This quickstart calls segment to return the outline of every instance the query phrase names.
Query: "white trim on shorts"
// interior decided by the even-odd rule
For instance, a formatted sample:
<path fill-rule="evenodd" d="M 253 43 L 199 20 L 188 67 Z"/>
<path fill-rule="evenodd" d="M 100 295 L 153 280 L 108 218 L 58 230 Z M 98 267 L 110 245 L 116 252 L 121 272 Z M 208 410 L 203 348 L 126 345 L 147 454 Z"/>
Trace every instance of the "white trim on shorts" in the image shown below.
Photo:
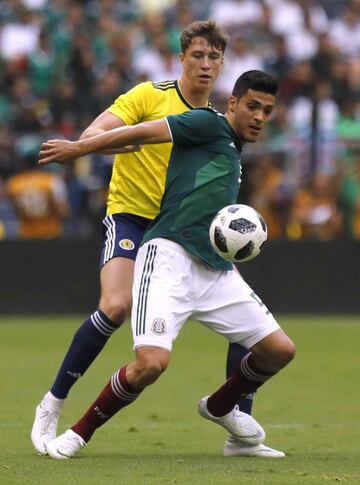
<path fill-rule="evenodd" d="M 102 263 L 103 266 L 113 257 L 115 249 L 116 237 L 116 224 L 112 215 L 109 215 L 104 218 L 103 222 L 107 229 L 105 233 L 105 240 L 104 257 Z"/>

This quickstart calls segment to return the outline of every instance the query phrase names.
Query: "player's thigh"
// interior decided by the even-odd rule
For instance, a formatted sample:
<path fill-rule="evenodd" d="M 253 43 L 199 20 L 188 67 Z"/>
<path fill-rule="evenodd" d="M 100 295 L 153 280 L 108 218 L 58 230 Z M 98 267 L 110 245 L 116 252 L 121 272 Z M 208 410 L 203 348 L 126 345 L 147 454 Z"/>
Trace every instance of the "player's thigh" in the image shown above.
<path fill-rule="evenodd" d="M 101 269 L 109 261 L 115 258 L 120 257 L 135 261 L 139 247 L 144 235 L 146 228 L 150 221 L 150 220 L 135 215 L 118 213 L 106 216 L 103 221 L 103 241 L 100 262 Z"/>
<path fill-rule="evenodd" d="M 193 314 L 193 317 L 211 328 L 225 337 L 231 342 L 241 343 L 245 348 L 250 348 L 268 335 L 276 331 L 280 328 L 272 314 L 258 296 L 236 271 L 224 272 L 212 287 L 205 300 L 201 302 L 200 311 Z"/>
<path fill-rule="evenodd" d="M 119 317 L 125 312 L 130 311 L 134 266 L 134 262 L 148 222 L 147 220 L 134 215 L 126 214 L 114 214 L 105 217 L 103 221 L 103 243 L 100 261 L 101 270 L 100 274 L 101 292 L 101 297 L 100 304 L 101 308 L 110 313 Z"/>
<path fill-rule="evenodd" d="M 135 265 L 133 290 L 132 327 L 135 348 L 143 346 L 150 346 L 159 347 L 171 351 L 173 343 L 192 310 L 192 300 L 189 294 L 192 289 L 188 286 L 191 282 L 191 273 L 189 269 L 190 263 L 182 253 L 177 251 L 177 244 L 155 239 L 141 246 Z"/>
<path fill-rule="evenodd" d="M 132 296 L 132 288 L 134 273 L 134 267 L 135 263 L 132 259 L 121 257 L 116 257 L 107 262 L 102 268 L 100 273 L 101 295 L 101 301 L 110 300 L 115 300 L 122 299 L 123 301 L 128 303 L 129 307 L 131 306 Z"/>

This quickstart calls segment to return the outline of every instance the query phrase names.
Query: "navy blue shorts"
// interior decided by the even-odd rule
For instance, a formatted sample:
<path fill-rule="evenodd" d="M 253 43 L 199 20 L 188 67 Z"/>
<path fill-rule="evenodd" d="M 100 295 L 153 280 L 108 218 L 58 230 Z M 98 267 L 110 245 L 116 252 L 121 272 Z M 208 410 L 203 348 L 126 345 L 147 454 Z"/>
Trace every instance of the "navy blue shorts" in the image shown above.
<path fill-rule="evenodd" d="M 131 214 L 119 213 L 106 216 L 103 221 L 103 242 L 100 263 L 100 268 L 111 259 L 115 257 L 124 257 L 135 260 L 139 247 L 146 229 L 151 220 L 146 218 Z"/>

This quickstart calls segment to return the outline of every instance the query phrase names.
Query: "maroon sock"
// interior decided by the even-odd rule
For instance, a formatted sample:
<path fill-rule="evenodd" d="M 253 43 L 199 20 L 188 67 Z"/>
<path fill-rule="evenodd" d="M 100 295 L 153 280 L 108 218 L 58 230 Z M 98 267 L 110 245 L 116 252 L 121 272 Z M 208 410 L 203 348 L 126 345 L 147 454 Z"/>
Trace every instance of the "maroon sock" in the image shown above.
<path fill-rule="evenodd" d="M 122 408 L 132 403 L 139 396 L 142 391 L 135 389 L 127 382 L 126 375 L 126 366 L 116 372 L 111 378 L 98 397 L 82 417 L 71 429 L 82 437 L 87 442 L 90 440 L 96 429 L 104 424 Z"/>
<path fill-rule="evenodd" d="M 220 417 L 229 413 L 234 407 L 242 396 L 255 392 L 261 385 L 274 375 L 274 373 L 268 373 L 257 368 L 252 362 L 253 358 L 251 353 L 244 356 L 233 376 L 228 379 L 224 385 L 215 392 L 208 398 L 207 405 L 208 411 L 214 416 Z"/>

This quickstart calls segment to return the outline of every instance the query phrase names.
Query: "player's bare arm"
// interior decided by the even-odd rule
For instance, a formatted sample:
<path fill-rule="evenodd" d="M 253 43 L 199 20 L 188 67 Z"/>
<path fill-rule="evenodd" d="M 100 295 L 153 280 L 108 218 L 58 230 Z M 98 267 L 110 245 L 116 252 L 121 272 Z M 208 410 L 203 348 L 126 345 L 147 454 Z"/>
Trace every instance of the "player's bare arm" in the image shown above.
<path fill-rule="evenodd" d="M 171 137 L 166 119 L 156 121 L 143 123 L 132 126 L 124 126 L 112 129 L 88 138 L 78 140 L 73 142 L 64 140 L 53 140 L 43 143 L 39 155 L 39 164 L 44 165 L 54 162 L 66 162 L 87 154 L 97 152 L 104 149 L 110 149 L 132 145 L 137 145 L 163 143 L 170 142 Z"/>
<path fill-rule="evenodd" d="M 105 132 L 118 127 L 125 126 L 125 124 L 122 119 L 108 111 L 104 111 L 86 128 L 79 138 L 80 140 L 89 138 Z M 141 150 L 141 145 L 128 145 L 128 146 L 102 150 L 98 152 L 105 155 L 113 155 L 121 153 L 127 153 Z"/>

